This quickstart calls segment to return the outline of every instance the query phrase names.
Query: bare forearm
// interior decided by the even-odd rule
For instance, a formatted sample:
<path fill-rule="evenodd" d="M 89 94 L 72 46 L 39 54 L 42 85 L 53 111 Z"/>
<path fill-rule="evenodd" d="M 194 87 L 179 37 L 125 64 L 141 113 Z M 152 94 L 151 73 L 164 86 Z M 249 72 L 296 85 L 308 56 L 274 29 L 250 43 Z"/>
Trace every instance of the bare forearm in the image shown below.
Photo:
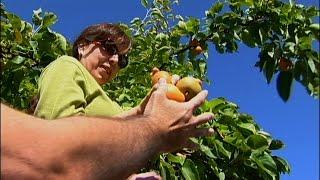
<path fill-rule="evenodd" d="M 66 179 L 70 178 L 85 179 L 120 179 L 128 176 L 140 168 L 149 159 L 158 153 L 157 144 L 147 144 L 153 142 L 158 142 L 150 131 L 145 118 L 141 117 L 134 118 L 133 120 L 125 120 L 121 121 L 96 118 L 80 117 L 75 117 L 54 121 L 45 121 L 23 114 L 1 105 L 1 149 L 1 157 L 3 165 L 1 168 L 1 176 L 10 177 L 17 174 L 14 172 L 23 172 L 20 177 L 28 177 L 32 175 L 33 179 L 54 178 L 62 178 Z"/>
<path fill-rule="evenodd" d="M 74 121 L 77 121 L 78 128 L 73 128 L 70 133 L 74 136 L 78 134 L 82 142 L 77 145 L 70 148 L 71 149 L 70 156 L 71 154 L 70 162 L 82 164 L 84 165 L 79 167 L 85 167 L 89 163 L 91 168 L 90 174 L 92 175 L 89 179 L 98 179 L 102 178 L 113 179 L 125 178 L 143 166 L 148 160 L 158 153 L 158 149 L 156 144 L 150 144 L 150 142 L 159 143 L 155 138 L 148 126 L 147 119 L 140 117 L 123 121 L 111 120 L 107 122 L 105 119 L 98 119 L 80 120 L 75 117 Z M 73 156 L 77 154 L 82 154 L 78 156 Z M 65 122 L 67 127 L 68 122 Z"/>

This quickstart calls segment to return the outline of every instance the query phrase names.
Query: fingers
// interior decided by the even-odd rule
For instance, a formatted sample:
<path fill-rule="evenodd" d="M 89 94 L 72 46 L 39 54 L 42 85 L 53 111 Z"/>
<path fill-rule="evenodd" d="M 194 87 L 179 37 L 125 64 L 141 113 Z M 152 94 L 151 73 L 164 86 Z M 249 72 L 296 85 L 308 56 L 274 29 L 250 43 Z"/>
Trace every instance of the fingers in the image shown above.
<path fill-rule="evenodd" d="M 167 91 L 167 87 L 166 80 L 164 78 L 160 78 L 158 82 L 154 87 L 155 91 L 159 93 L 160 94 L 161 94 L 165 95 Z"/>
<path fill-rule="evenodd" d="M 193 142 L 189 139 L 188 139 L 184 145 L 183 147 L 194 150 L 197 150 L 199 147 L 199 145 Z"/>
<path fill-rule="evenodd" d="M 172 77 L 172 82 L 175 86 L 180 79 L 180 76 L 176 74 L 173 74 Z"/>
<path fill-rule="evenodd" d="M 202 105 L 204 102 L 208 94 L 208 91 L 207 90 L 203 90 L 194 97 L 187 102 L 187 104 L 193 108 L 194 109 L 195 109 Z"/>
<path fill-rule="evenodd" d="M 195 128 L 191 133 L 191 137 L 196 137 L 209 136 L 213 135 L 215 131 L 214 130 L 213 128 Z"/>
<path fill-rule="evenodd" d="M 188 122 L 187 126 L 188 128 L 193 127 L 197 127 L 197 126 L 205 123 L 213 119 L 214 118 L 214 114 L 207 112 L 208 113 L 204 113 L 198 116 L 194 117 Z"/>
<path fill-rule="evenodd" d="M 195 137 L 210 136 L 214 134 L 215 132 L 213 128 L 196 128 L 191 132 L 190 137 Z M 183 146 L 183 147 L 191 149 L 196 150 L 199 148 L 199 145 L 195 143 L 189 139 L 188 139 Z"/>

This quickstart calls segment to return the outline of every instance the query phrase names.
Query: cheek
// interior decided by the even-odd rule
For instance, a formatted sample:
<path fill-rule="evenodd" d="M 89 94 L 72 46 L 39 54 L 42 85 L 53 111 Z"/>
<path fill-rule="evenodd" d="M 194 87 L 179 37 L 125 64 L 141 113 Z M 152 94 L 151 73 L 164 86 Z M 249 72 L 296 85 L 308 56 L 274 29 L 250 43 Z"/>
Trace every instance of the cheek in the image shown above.
<path fill-rule="evenodd" d="M 112 75 L 115 76 L 117 75 L 120 69 L 118 68 L 120 67 L 115 67 L 113 71 L 112 70 Z"/>

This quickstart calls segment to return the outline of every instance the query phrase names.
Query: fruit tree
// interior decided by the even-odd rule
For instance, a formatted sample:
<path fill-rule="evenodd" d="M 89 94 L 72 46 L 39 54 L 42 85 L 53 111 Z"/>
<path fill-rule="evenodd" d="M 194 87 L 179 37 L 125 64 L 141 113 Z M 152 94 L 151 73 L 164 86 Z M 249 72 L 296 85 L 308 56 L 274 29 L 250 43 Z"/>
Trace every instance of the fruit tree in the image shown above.
<path fill-rule="evenodd" d="M 129 55 L 131 64 L 126 68 L 110 83 L 103 87 L 106 93 L 120 104 L 124 109 L 128 109 L 138 104 L 150 90 L 152 86 L 152 80 L 150 73 L 157 71 L 165 71 L 184 77 L 191 76 L 201 80 L 204 84 L 210 81 L 207 76 L 208 45 L 212 44 L 218 53 L 232 53 L 237 52 L 239 42 L 260 50 L 259 60 L 256 65 L 270 84 L 272 76 L 277 76 L 277 89 L 281 98 L 286 102 L 289 98 L 291 86 L 294 81 L 301 83 L 312 97 L 319 98 L 319 52 L 313 48 L 313 43 L 319 41 L 319 25 L 313 19 L 319 15 L 319 10 L 315 7 L 305 7 L 292 1 L 287 3 L 279 0 L 234 0 L 216 1 L 208 8 L 202 20 L 191 17 L 184 17 L 173 13 L 172 8 L 179 0 L 141 0 L 141 4 L 148 10 L 144 18 L 135 18 L 128 24 L 120 24 L 127 34 L 132 37 L 134 43 Z M 279 179 L 281 173 L 290 173 L 289 163 L 284 159 L 273 154 L 274 150 L 280 149 L 285 145 L 279 140 L 275 139 L 261 128 L 254 120 L 252 116 L 240 112 L 237 105 L 222 98 L 208 100 L 196 113 L 211 112 L 215 114 L 215 120 L 206 124 L 216 129 L 216 134 L 211 137 L 191 139 L 200 146 L 198 150 L 185 149 L 172 153 L 165 153 L 150 161 L 142 171 L 156 170 L 165 179 L 268 179 Z M 27 111 L 30 100 L 36 93 L 38 77 L 44 67 L 59 56 L 71 53 L 70 43 L 62 34 L 52 31 L 51 26 L 57 21 L 57 16 L 50 12 L 43 12 L 39 9 L 34 11 L 32 17 L 32 22 L 26 22 L 16 15 L 7 11 L 1 3 L 1 101 L 6 102 L 17 108 Z M 160 69 L 152 71 L 155 66 Z"/>

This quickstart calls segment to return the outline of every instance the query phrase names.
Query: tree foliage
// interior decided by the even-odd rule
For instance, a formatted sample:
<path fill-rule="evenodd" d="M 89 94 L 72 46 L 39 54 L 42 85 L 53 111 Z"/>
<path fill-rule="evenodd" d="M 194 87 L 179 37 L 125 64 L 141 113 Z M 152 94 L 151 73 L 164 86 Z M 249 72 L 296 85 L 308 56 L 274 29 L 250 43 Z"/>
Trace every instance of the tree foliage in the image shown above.
<path fill-rule="evenodd" d="M 314 18 L 319 16 L 319 10 L 314 7 L 305 7 L 292 1 L 288 3 L 277 0 L 235 0 L 217 1 L 207 10 L 203 19 L 199 19 L 192 17 L 184 17 L 173 13 L 172 8 L 179 1 L 161 0 L 141 0 L 141 4 L 147 9 L 145 17 L 135 18 L 128 24 L 120 24 L 134 42 L 129 55 L 131 64 L 125 69 L 110 83 L 103 87 L 107 94 L 124 108 L 130 108 L 138 104 L 151 88 L 150 71 L 155 67 L 183 76 L 193 76 L 208 82 L 207 72 L 208 48 L 211 43 L 219 53 L 236 53 L 240 42 L 250 47 L 261 49 L 257 65 L 269 84 L 277 75 L 277 87 L 280 97 L 285 101 L 289 100 L 292 84 L 297 81 L 302 84 L 310 95 L 319 98 L 319 52 L 314 49 L 313 43 L 319 41 L 319 24 L 314 22 Z M 283 158 L 273 155 L 273 151 L 283 148 L 284 144 L 279 140 L 273 139 L 271 135 L 263 131 L 250 115 L 241 113 L 237 105 L 222 98 L 208 100 L 196 113 L 207 112 L 216 113 L 215 120 L 206 124 L 216 130 L 216 134 L 210 137 L 191 139 L 199 145 L 199 150 L 184 149 L 178 152 L 163 154 L 151 161 L 142 171 L 155 170 L 165 179 L 279 179 L 281 173 L 290 173 L 289 163 Z M 70 53 L 70 44 L 63 35 L 53 31 L 50 27 L 56 22 L 57 16 L 50 12 L 43 13 L 40 9 L 33 11 L 32 23 L 24 21 L 14 14 L 9 12 L 1 4 L 1 73 L 2 77 L 1 86 L 1 101 L 9 103 L 20 109 L 27 109 L 29 105 L 29 100 L 36 93 L 37 81 L 42 69 L 49 63 L 59 56 Z M 201 46 L 202 52 L 194 53 L 197 46 Z"/>
<path fill-rule="evenodd" d="M 30 100 L 36 93 L 37 87 L 37 81 L 42 69 L 52 61 L 56 59 L 57 57 L 67 53 L 70 48 L 70 44 L 63 35 L 60 34 L 51 30 L 50 26 L 56 22 L 57 18 L 55 14 L 51 13 L 42 13 L 41 9 L 34 11 L 33 17 L 33 24 L 22 20 L 16 15 L 5 10 L 3 4 L 1 4 L 1 39 L 0 43 L 1 47 L 1 74 L 2 78 L 1 85 L 1 100 L 10 104 L 20 109 L 28 109 Z"/>

